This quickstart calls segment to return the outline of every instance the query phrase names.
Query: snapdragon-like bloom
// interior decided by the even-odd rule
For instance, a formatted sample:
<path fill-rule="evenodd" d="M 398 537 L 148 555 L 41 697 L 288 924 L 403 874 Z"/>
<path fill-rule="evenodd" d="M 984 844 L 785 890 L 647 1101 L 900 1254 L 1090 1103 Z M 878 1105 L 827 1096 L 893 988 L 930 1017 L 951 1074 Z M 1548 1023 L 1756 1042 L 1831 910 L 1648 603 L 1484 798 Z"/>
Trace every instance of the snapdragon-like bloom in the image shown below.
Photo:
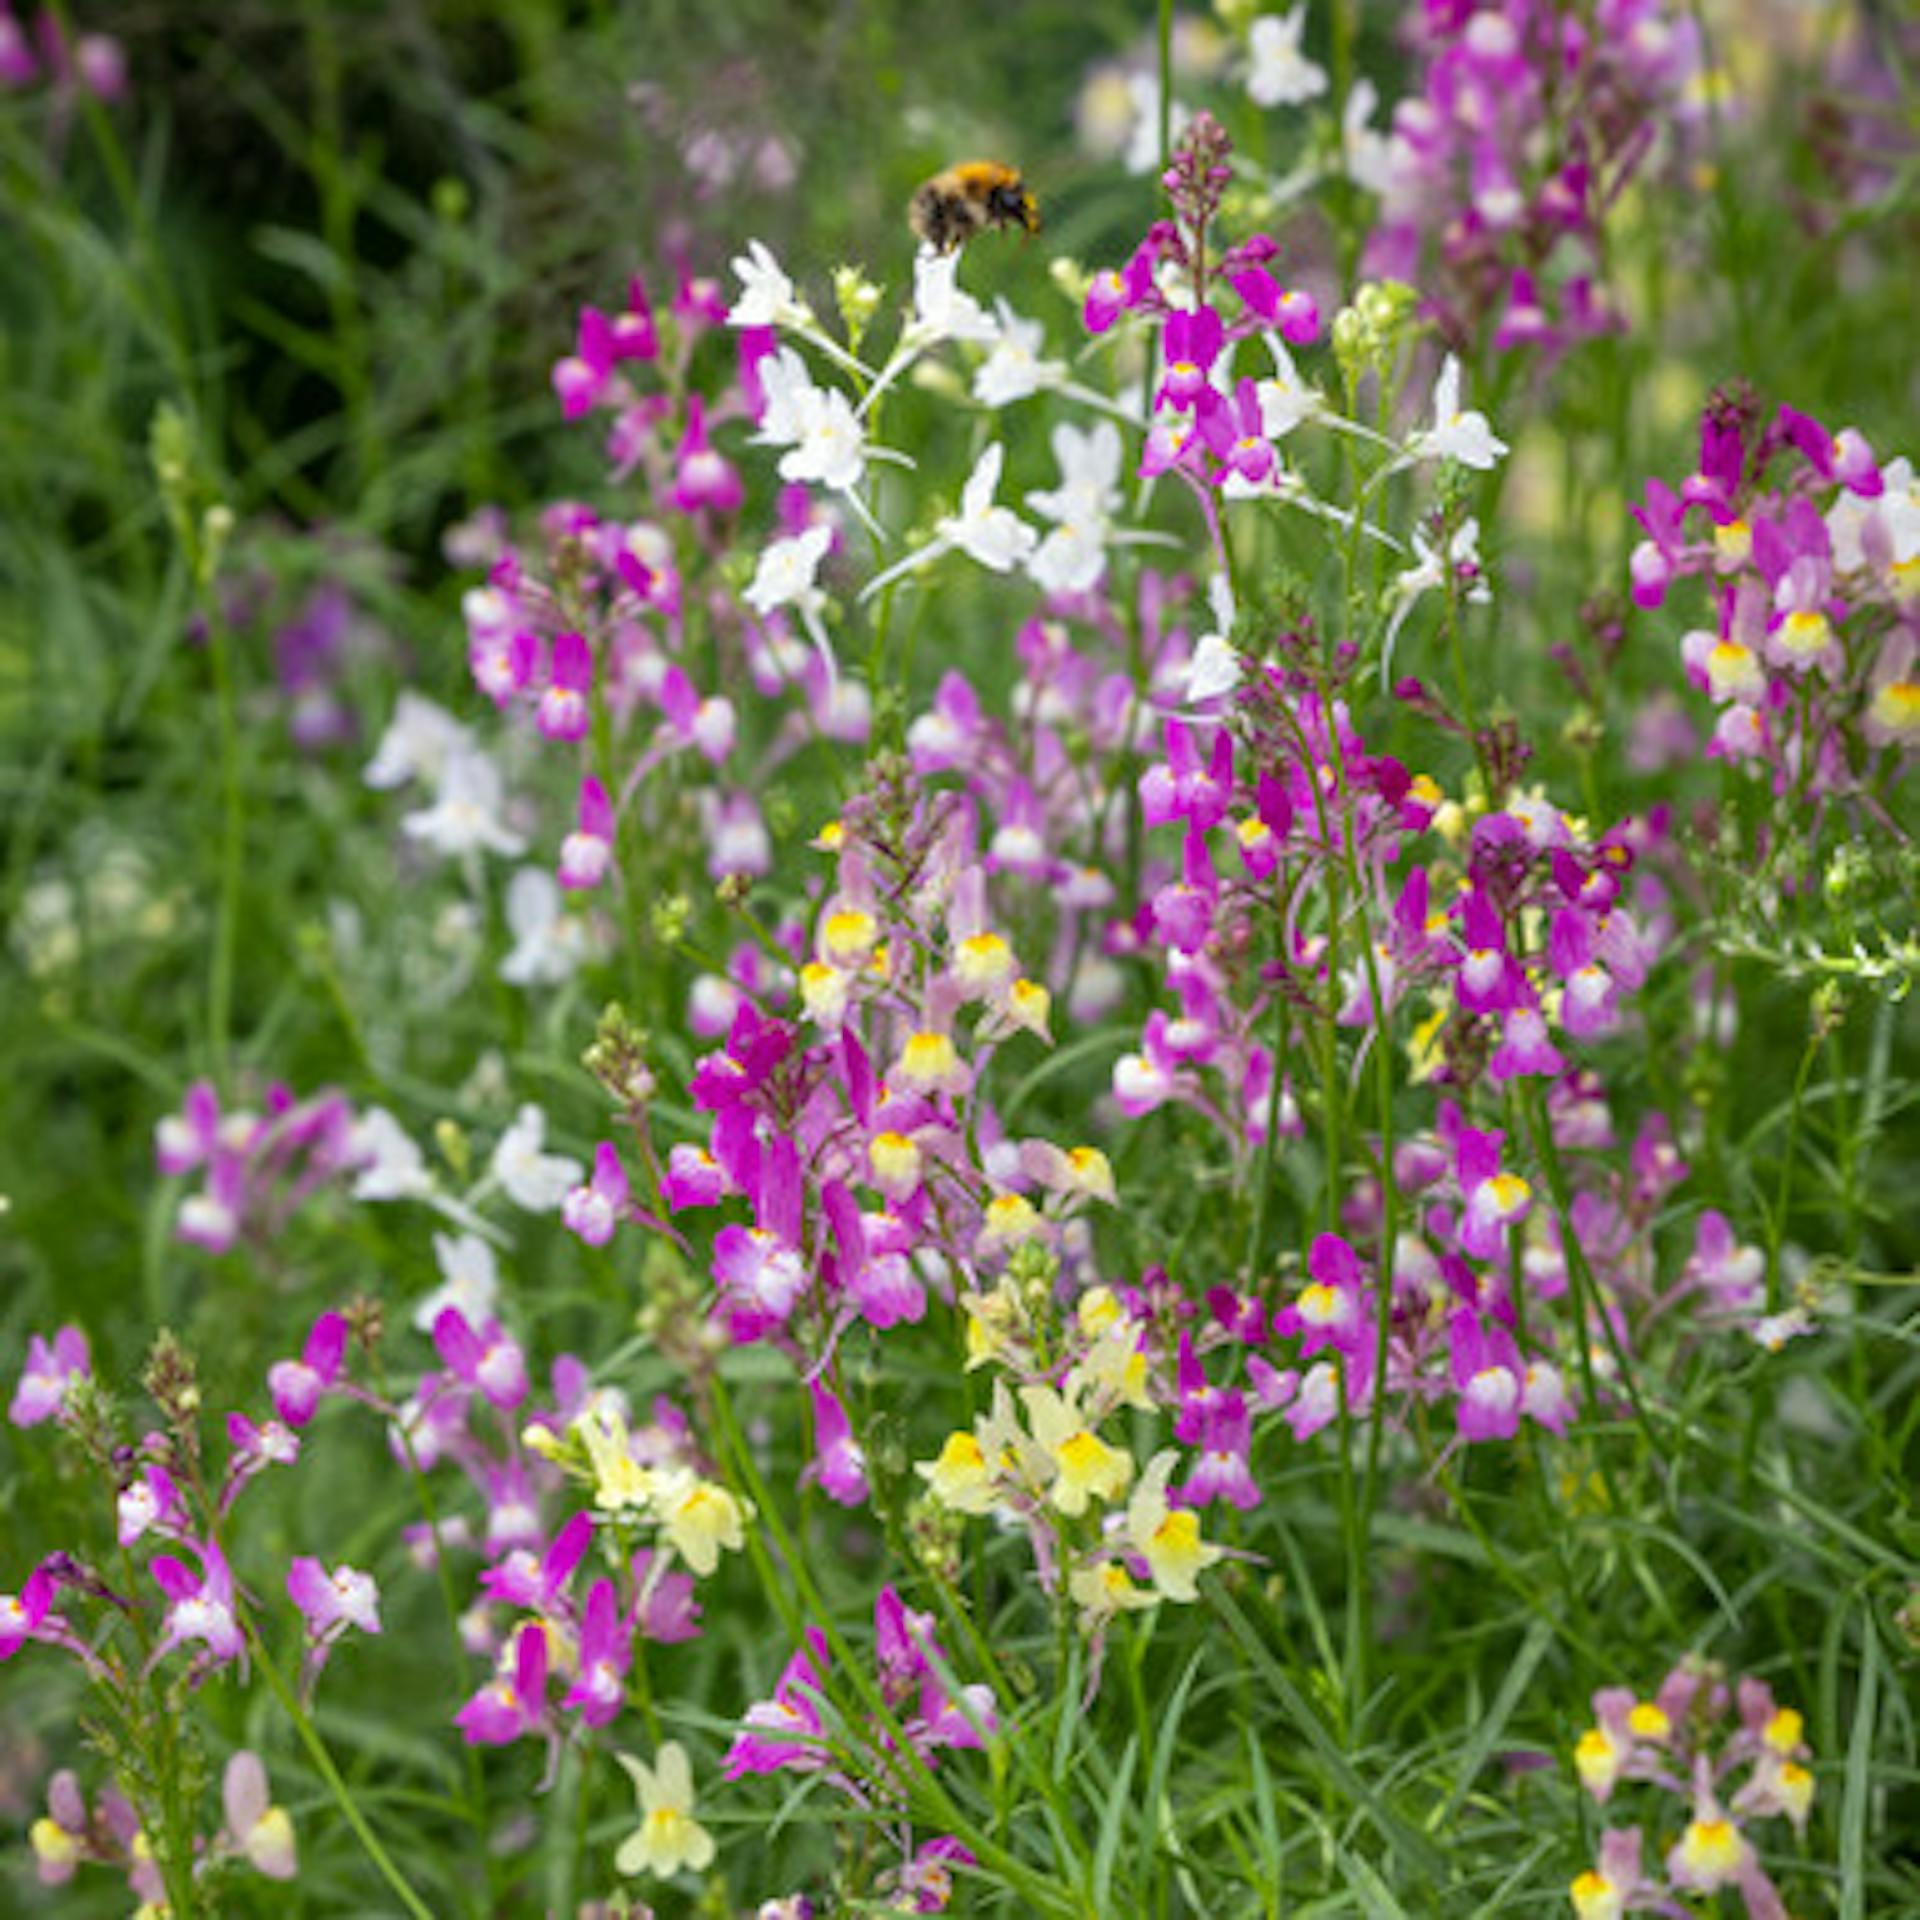
<path fill-rule="evenodd" d="M 1462 405 L 1462 372 L 1457 356 L 1447 355 L 1433 388 L 1433 425 L 1417 434 L 1410 444 L 1420 458 L 1450 459 L 1477 470 L 1491 470 L 1510 449 L 1495 435 L 1485 414 Z"/>
<path fill-rule="evenodd" d="M 615 1755 L 633 1782 L 641 1816 L 640 1826 L 620 1845 L 615 1862 L 617 1871 L 628 1877 L 650 1874 L 669 1876 L 686 1869 L 702 1873 L 714 1860 L 716 1849 L 711 1836 L 693 1816 L 694 1798 L 691 1770 L 683 1747 L 670 1740 L 660 1747 L 651 1766 L 624 1752 Z"/>
<path fill-rule="evenodd" d="M 50 1341 L 37 1334 L 29 1338 L 27 1358 L 9 1406 L 9 1421 L 18 1428 L 32 1427 L 60 1414 L 75 1383 L 91 1375 L 90 1353 L 86 1337 L 77 1326 L 63 1324 Z"/>
<path fill-rule="evenodd" d="M 344 1365 L 348 1333 L 346 1318 L 338 1312 L 327 1312 L 315 1321 L 299 1359 L 276 1362 L 269 1370 L 268 1385 L 277 1416 L 289 1429 L 299 1430 L 311 1422 L 321 1398 L 336 1386 Z"/>
<path fill-rule="evenodd" d="M 1254 20 L 1248 35 L 1249 68 L 1246 82 L 1248 94 L 1254 104 L 1263 108 L 1301 105 L 1324 94 L 1328 84 L 1326 71 L 1304 55 L 1301 45 L 1308 10 L 1303 3 L 1285 15 L 1262 15 Z"/>
<path fill-rule="evenodd" d="M 327 1569 L 315 1558 L 303 1556 L 291 1560 L 286 1581 L 288 1595 L 303 1616 L 316 1667 L 333 1645 L 350 1630 L 377 1636 L 381 1631 L 378 1586 L 371 1575 L 343 1564 Z"/>
<path fill-rule="evenodd" d="M 629 1195 L 628 1177 L 617 1146 L 603 1141 L 596 1148 L 591 1179 L 584 1184 L 573 1186 L 562 1202 L 562 1220 L 567 1228 L 590 1246 L 606 1246 L 627 1210 Z"/>

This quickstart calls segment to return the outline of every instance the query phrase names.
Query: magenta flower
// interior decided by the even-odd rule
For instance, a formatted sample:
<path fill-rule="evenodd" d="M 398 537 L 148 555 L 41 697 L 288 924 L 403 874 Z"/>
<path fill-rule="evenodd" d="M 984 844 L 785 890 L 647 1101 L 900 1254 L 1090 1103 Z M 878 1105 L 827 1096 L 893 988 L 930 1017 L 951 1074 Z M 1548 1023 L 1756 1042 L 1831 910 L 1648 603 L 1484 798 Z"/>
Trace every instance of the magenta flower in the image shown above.
<path fill-rule="evenodd" d="M 590 1727 L 604 1726 L 616 1718 L 625 1703 L 627 1677 L 632 1661 L 632 1624 L 622 1616 L 613 1580 L 602 1577 L 589 1592 L 579 1639 L 576 1680 L 562 1701 L 564 1707 L 577 1709 L 583 1723 Z"/>
<path fill-rule="evenodd" d="M 342 1371 L 348 1335 L 347 1323 L 340 1313 L 332 1311 L 322 1314 L 313 1325 L 300 1359 L 276 1362 L 268 1372 L 268 1388 L 277 1414 L 287 1427 L 297 1431 L 311 1422 L 321 1397 L 335 1386 Z"/>
<path fill-rule="evenodd" d="M 538 699 L 534 723 L 545 738 L 560 742 L 583 740 L 592 722 L 590 697 L 594 678 L 593 656 L 586 638 L 578 632 L 566 631 L 554 636 L 548 683 Z"/>
<path fill-rule="evenodd" d="M 491 1319 L 477 1333 L 457 1307 L 448 1306 L 435 1320 L 431 1336 L 446 1367 L 463 1383 L 477 1390 L 490 1404 L 507 1413 L 519 1406 L 529 1390 L 523 1350 Z"/>
<path fill-rule="evenodd" d="M 1500 1169 L 1500 1153 L 1505 1134 L 1497 1130 L 1484 1132 L 1461 1125 L 1457 1136 L 1455 1172 L 1464 1204 L 1460 1225 L 1460 1244 L 1467 1255 L 1484 1260 L 1504 1259 L 1510 1226 L 1525 1217 L 1531 1206 L 1531 1189 L 1526 1181 Z"/>
<path fill-rule="evenodd" d="M 603 785 L 591 775 L 583 777 L 578 796 L 576 829 L 563 840 L 557 873 L 561 887 L 571 890 L 591 890 L 603 883 L 614 862 L 616 823 L 613 807 Z"/>
<path fill-rule="evenodd" d="M 527 1549 L 515 1549 L 498 1565 L 481 1572 L 480 1587 L 493 1601 L 544 1614 L 554 1610 L 591 1542 L 593 1526 L 592 1515 L 582 1511 L 572 1516 L 559 1530 L 540 1559 Z"/>
<path fill-rule="evenodd" d="M 723 1777 L 731 1781 L 748 1774 L 765 1774 L 783 1770 L 818 1771 L 829 1761 L 817 1699 L 825 1692 L 821 1672 L 828 1658 L 824 1633 L 815 1626 L 805 1630 L 802 1647 L 794 1653 L 782 1673 L 771 1698 L 753 1703 L 742 1717 L 743 1730 L 731 1743 L 723 1765 Z"/>
<path fill-rule="evenodd" d="M 59 1327 L 51 1342 L 36 1334 L 29 1339 L 28 1356 L 9 1408 L 9 1420 L 18 1428 L 32 1427 L 60 1414 L 75 1381 L 91 1375 L 89 1344 L 80 1329 L 70 1324 Z"/>
<path fill-rule="evenodd" d="M 171 1555 L 156 1556 L 149 1571 L 170 1603 L 161 1637 L 151 1657 L 155 1661 L 177 1647 L 192 1641 L 204 1645 L 209 1662 L 220 1665 L 243 1656 L 246 1642 L 234 1609 L 234 1587 L 231 1571 L 218 1547 L 212 1541 L 189 1544 L 202 1563 L 197 1575 L 180 1559 Z"/>
<path fill-rule="evenodd" d="M 121 1547 L 130 1547 L 150 1531 L 176 1536 L 182 1529 L 184 1511 L 175 1482 L 165 1470 L 149 1462 L 138 1479 L 119 1493 L 116 1504 L 117 1538 Z"/>
<path fill-rule="evenodd" d="M 1155 400 L 1156 410 L 1169 407 L 1179 411 L 1190 411 L 1198 405 L 1202 394 L 1212 391 L 1209 376 L 1224 342 L 1224 324 L 1219 313 L 1203 305 L 1194 311 L 1175 310 L 1168 315 L 1163 336 L 1165 373 Z"/>
<path fill-rule="evenodd" d="M 704 510 L 724 514 L 738 511 L 745 494 L 739 473 L 725 457 L 712 448 L 706 430 L 704 404 L 697 393 L 688 398 L 685 434 L 675 454 L 675 474 L 667 500 L 677 511 L 690 514 Z"/>
<path fill-rule="evenodd" d="M 845 1407 L 823 1382 L 816 1380 L 809 1389 L 814 1412 L 814 1458 L 806 1472 L 834 1502 L 847 1507 L 861 1506 L 868 1498 L 870 1491 L 863 1451 L 853 1436 Z"/>
<path fill-rule="evenodd" d="M 316 1650 L 327 1648 L 352 1629 L 375 1636 L 381 1632 L 378 1587 L 371 1575 L 342 1564 L 329 1571 L 316 1558 L 304 1556 L 291 1560 L 286 1581 L 288 1595 L 304 1617 L 306 1630 Z"/>
<path fill-rule="evenodd" d="M 461 1708 L 454 1721 L 470 1745 L 505 1746 L 538 1729 L 544 1717 L 549 1658 L 546 1627 L 536 1621 L 520 1625 L 511 1644 L 510 1661 Z"/>
<path fill-rule="evenodd" d="M 1524 1383 L 1518 1353 L 1510 1333 L 1497 1323 L 1489 1323 L 1472 1308 L 1462 1308 L 1453 1316 L 1450 1327 L 1450 1373 L 1456 1396 L 1456 1414 L 1460 1435 L 1468 1441 L 1514 1438 L 1519 1429 Z"/>
<path fill-rule="evenodd" d="M 605 1247 L 628 1209 L 629 1181 L 618 1150 L 612 1143 L 602 1142 L 596 1147 L 593 1170 L 590 1180 L 570 1190 L 562 1203 L 562 1220 L 565 1227 L 590 1246 Z"/>
<path fill-rule="evenodd" d="M 54 1644 L 61 1644 L 66 1630 L 64 1621 L 50 1611 L 59 1585 L 53 1560 L 40 1563 L 28 1577 L 18 1595 L 0 1594 L 0 1660 L 11 1658 L 28 1639 Z"/>
<path fill-rule="evenodd" d="M 155 1127 L 155 1157 L 160 1172 L 171 1177 L 193 1172 L 209 1161 L 219 1141 L 220 1111 L 218 1096 L 211 1082 L 203 1079 L 189 1087 L 180 1113 L 163 1117 Z"/>

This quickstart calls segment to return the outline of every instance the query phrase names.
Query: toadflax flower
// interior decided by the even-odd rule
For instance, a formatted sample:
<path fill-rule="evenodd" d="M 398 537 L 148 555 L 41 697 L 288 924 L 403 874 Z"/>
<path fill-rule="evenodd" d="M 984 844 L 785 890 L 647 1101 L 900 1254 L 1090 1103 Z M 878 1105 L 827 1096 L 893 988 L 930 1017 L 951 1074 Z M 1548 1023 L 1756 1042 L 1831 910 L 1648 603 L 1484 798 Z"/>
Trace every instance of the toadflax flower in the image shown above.
<path fill-rule="evenodd" d="M 90 1374 L 90 1354 L 85 1335 L 75 1326 L 63 1325 L 50 1342 L 38 1334 L 30 1337 L 27 1359 L 9 1407 L 9 1421 L 18 1428 L 32 1427 L 60 1413 L 75 1382 Z"/>
<path fill-rule="evenodd" d="M 1408 449 L 1417 459 L 1450 459 L 1477 470 L 1491 470 L 1510 449 L 1493 432 L 1485 413 L 1461 407 L 1462 372 L 1458 358 L 1450 354 L 1444 361 L 1433 391 L 1433 426 L 1413 436 Z"/>
<path fill-rule="evenodd" d="M 981 453 L 964 487 L 959 512 L 942 518 L 936 525 L 933 539 L 872 579 L 859 597 L 864 601 L 908 572 L 920 570 L 948 551 L 959 550 L 993 572 L 1004 573 L 1029 562 L 1039 542 L 1038 533 L 1009 508 L 994 503 L 1005 456 L 1004 445 L 995 441 Z"/>
<path fill-rule="evenodd" d="M 648 1874 L 669 1876 L 687 1868 L 701 1873 L 713 1862 L 716 1849 L 711 1836 L 693 1817 L 694 1797 L 691 1770 L 684 1750 L 678 1742 L 668 1741 L 660 1747 L 651 1766 L 624 1752 L 615 1755 L 633 1782 L 641 1816 L 640 1826 L 621 1844 L 615 1859 L 616 1870 L 628 1878 Z"/>

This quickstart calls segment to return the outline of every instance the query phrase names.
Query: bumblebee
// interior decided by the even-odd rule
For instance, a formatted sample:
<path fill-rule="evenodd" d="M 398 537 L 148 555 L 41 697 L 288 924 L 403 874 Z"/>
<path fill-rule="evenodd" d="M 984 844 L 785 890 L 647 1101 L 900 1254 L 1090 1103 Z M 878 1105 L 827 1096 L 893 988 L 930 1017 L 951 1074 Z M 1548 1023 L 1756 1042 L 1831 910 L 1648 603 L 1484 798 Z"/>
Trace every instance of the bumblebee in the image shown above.
<path fill-rule="evenodd" d="M 908 210 L 911 229 L 922 242 L 941 253 L 953 252 L 985 229 L 1019 227 L 1030 234 L 1039 231 L 1040 221 L 1036 203 L 1018 170 L 998 162 L 976 161 L 955 165 L 924 182 L 913 194 Z"/>

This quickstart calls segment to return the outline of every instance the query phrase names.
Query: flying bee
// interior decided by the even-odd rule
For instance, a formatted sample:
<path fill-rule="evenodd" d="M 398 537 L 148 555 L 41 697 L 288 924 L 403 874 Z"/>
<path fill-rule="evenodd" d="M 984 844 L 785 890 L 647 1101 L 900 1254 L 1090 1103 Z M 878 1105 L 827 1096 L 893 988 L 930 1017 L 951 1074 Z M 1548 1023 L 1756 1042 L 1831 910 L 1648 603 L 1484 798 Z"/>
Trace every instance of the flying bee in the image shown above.
<path fill-rule="evenodd" d="M 957 164 L 926 181 L 915 192 L 909 204 L 909 222 L 918 239 L 942 254 L 954 251 L 985 229 L 1019 227 L 1030 234 L 1039 231 L 1040 221 L 1036 203 L 1018 170 L 998 162 L 976 161 Z"/>

